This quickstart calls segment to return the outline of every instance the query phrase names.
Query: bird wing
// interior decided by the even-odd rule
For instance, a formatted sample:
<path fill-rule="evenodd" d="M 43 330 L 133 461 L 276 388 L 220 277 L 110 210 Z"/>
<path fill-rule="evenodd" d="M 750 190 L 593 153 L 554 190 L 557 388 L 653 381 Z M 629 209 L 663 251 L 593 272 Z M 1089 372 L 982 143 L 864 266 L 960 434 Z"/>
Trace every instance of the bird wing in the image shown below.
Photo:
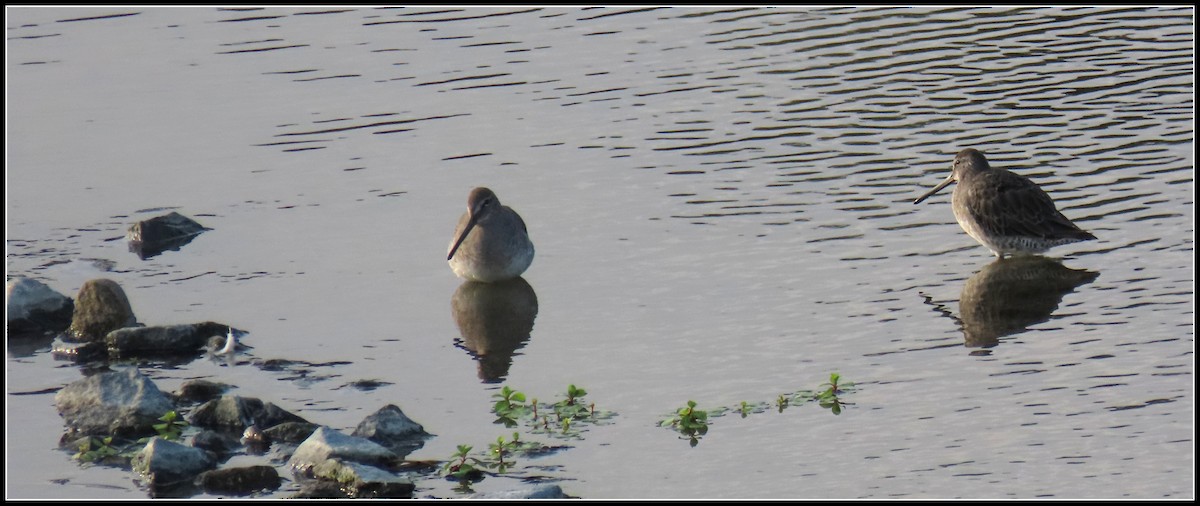
<path fill-rule="evenodd" d="M 513 215 L 521 226 L 521 230 L 527 234 L 528 232 L 527 228 L 525 223 L 518 213 L 514 212 L 513 211 Z"/>
<path fill-rule="evenodd" d="M 965 195 L 964 206 L 969 214 L 979 223 L 983 224 L 995 234 L 1007 236 L 1019 236 L 1051 239 L 1068 237 L 1082 239 L 1095 237 L 1080 229 L 1058 211 L 1049 195 L 1029 179 L 1007 171 L 993 170 L 976 176 L 988 178 L 983 184 L 968 185 L 967 191 L 975 195 Z"/>

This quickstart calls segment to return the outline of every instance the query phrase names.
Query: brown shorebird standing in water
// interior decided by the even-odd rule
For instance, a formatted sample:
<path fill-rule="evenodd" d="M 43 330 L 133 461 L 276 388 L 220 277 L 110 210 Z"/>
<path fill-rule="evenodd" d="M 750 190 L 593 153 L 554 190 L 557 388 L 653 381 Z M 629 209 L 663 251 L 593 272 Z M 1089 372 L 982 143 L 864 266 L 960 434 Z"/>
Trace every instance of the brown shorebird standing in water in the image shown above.
<path fill-rule="evenodd" d="M 957 221 L 965 232 L 999 257 L 1017 254 L 1038 254 L 1056 246 L 1097 238 L 1090 233 L 1082 230 L 1059 212 L 1052 200 L 1044 191 L 1029 179 L 1006 170 L 991 167 L 982 153 L 974 149 L 963 149 L 955 158 L 950 176 L 937 186 L 914 201 L 918 204 L 954 182 L 958 182 L 951 199 L 953 212 Z"/>
<path fill-rule="evenodd" d="M 502 204 L 489 188 L 477 187 L 472 190 L 467 201 L 467 210 L 460 218 L 447 257 L 450 266 L 458 277 L 473 281 L 494 282 L 519 277 L 530 265 L 534 256 L 534 246 L 529 238 L 525 224 L 517 212 Z"/>

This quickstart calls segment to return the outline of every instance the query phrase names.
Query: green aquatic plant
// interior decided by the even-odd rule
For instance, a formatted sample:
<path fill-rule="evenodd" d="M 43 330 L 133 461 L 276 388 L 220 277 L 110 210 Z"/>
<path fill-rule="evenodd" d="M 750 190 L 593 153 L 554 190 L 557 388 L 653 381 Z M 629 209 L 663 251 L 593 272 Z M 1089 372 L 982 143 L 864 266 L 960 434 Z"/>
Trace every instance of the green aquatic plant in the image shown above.
<path fill-rule="evenodd" d="M 94 436 L 88 436 L 80 441 L 78 454 L 77 452 L 73 458 L 83 462 L 95 462 L 119 455 L 119 450 L 113 444 L 113 436 L 100 437 Z"/>
<path fill-rule="evenodd" d="M 162 439 L 173 441 L 178 440 L 182 434 L 183 430 L 189 426 L 188 422 L 180 417 L 176 411 L 171 410 L 158 419 L 161 423 L 152 425 Z"/>
<path fill-rule="evenodd" d="M 819 405 L 823 408 L 830 409 L 834 415 L 838 415 L 842 412 L 842 407 L 847 404 L 839 399 L 835 395 L 830 397 L 823 397 L 819 399 Z"/>
<path fill-rule="evenodd" d="M 537 397 L 526 403 L 526 395 L 506 385 L 497 393 L 492 396 L 495 400 L 491 410 L 497 417 L 494 423 L 503 424 L 510 429 L 525 422 L 531 432 L 547 434 L 556 437 L 579 437 L 579 427 L 581 422 L 598 423 L 615 416 L 612 412 L 597 411 L 595 402 L 587 403 L 584 399 L 588 394 L 587 390 L 570 383 L 567 388 L 565 398 L 553 403 L 539 403 Z M 551 421 L 556 422 L 552 428 Z"/>
<path fill-rule="evenodd" d="M 574 384 L 570 384 L 566 392 L 567 398 L 554 404 L 553 408 L 560 421 L 567 419 L 580 419 L 588 417 L 594 410 L 594 404 L 592 408 L 584 406 L 581 399 L 588 394 L 584 388 L 577 388 Z"/>
<path fill-rule="evenodd" d="M 707 433 L 709 413 L 705 411 L 696 408 L 697 404 L 695 401 L 689 400 L 686 406 L 677 410 L 674 416 L 660 422 L 660 426 L 672 427 L 682 435 L 688 438 L 691 446 L 695 446 L 699 443 L 699 438 Z"/>
<path fill-rule="evenodd" d="M 473 447 L 469 445 L 458 445 L 457 450 L 442 467 L 441 472 L 443 476 L 452 477 L 456 480 L 470 482 L 479 480 L 483 478 L 484 473 L 493 472 L 500 474 L 504 474 L 516 464 L 515 455 L 532 453 L 544 449 L 544 445 L 535 441 L 521 441 L 519 432 L 512 432 L 512 439 L 507 439 L 503 436 L 498 437 L 495 442 L 489 444 L 487 454 L 480 456 L 475 456 L 471 454 Z"/>
<path fill-rule="evenodd" d="M 824 396 L 829 395 L 834 395 L 851 391 L 855 388 L 853 383 L 840 383 L 841 378 L 840 374 L 836 373 L 831 373 L 829 382 L 821 385 L 829 387 L 820 395 Z"/>
<path fill-rule="evenodd" d="M 846 383 L 838 384 L 841 378 L 838 373 L 832 373 L 829 382 L 822 385 L 829 387 L 814 398 L 822 408 L 830 409 L 834 415 L 840 415 L 843 406 L 853 404 L 842 401 L 837 394 L 846 393 L 854 388 L 852 383 Z"/>
<path fill-rule="evenodd" d="M 468 445 L 458 445 L 457 450 L 446 464 L 444 464 L 441 471 L 443 476 L 452 477 L 460 481 L 467 482 L 476 481 L 483 476 L 479 466 L 487 467 L 478 458 L 470 456 L 473 447 Z"/>
<path fill-rule="evenodd" d="M 590 423 L 616 416 L 611 413 L 598 413 L 594 402 L 586 405 L 583 400 L 588 391 L 571 383 L 566 389 L 566 398 L 552 404 L 540 404 L 535 397 L 528 404 L 526 394 L 507 385 L 503 385 L 499 391 L 493 394 L 492 413 L 496 415 L 495 423 L 511 428 L 525 423 L 532 432 L 559 438 L 580 438 L 576 423 Z M 506 473 L 515 465 L 514 455 L 553 450 L 560 447 L 550 448 L 536 441 L 521 441 L 519 432 L 513 432 L 511 440 L 501 436 L 488 445 L 488 451 L 483 455 L 471 455 L 473 447 L 469 445 L 458 445 L 456 453 L 441 467 L 441 475 L 459 481 L 459 490 L 469 491 L 471 482 L 484 478 L 484 472 Z M 553 427 L 551 415 L 557 423 Z"/>
<path fill-rule="evenodd" d="M 726 412 L 737 411 L 743 419 L 750 415 L 769 411 L 772 405 L 780 414 L 788 408 L 815 401 L 823 408 L 830 409 L 834 415 L 841 414 L 843 407 L 853 404 L 842 400 L 839 395 L 850 393 L 854 388 L 852 383 L 842 381 L 841 375 L 835 372 L 831 374 L 828 382 L 821 385 L 824 389 L 819 394 L 809 389 L 777 395 L 774 402 L 762 402 L 750 403 L 742 400 L 737 407 L 719 407 L 705 411 L 695 409 L 696 403 L 689 400 L 687 407 L 679 409 L 672 417 L 661 422 L 660 426 L 668 426 L 687 436 L 692 446 L 696 445 L 700 436 L 706 434 L 709 423 L 708 419 L 723 416 Z"/>
<path fill-rule="evenodd" d="M 506 463 L 505 458 L 506 454 L 510 454 L 513 441 L 506 441 L 504 437 L 500 435 L 494 443 L 489 445 L 489 454 L 494 460 L 488 463 L 490 467 L 496 469 L 496 473 L 504 474 L 510 466 L 516 463 L 511 458 Z M 514 437 L 517 435 L 514 432 Z"/>
<path fill-rule="evenodd" d="M 520 453 L 527 454 L 541 449 L 545 446 L 535 441 L 521 441 L 519 433 L 513 431 L 511 440 L 507 440 L 502 436 L 498 437 L 495 443 L 489 444 L 489 460 L 481 461 L 488 469 L 495 469 L 497 473 L 504 474 L 515 462 L 513 456 Z"/>
<path fill-rule="evenodd" d="M 532 408 L 524 403 L 526 398 L 524 393 L 515 390 L 505 385 L 500 392 L 496 393 L 492 397 L 497 399 L 493 406 L 493 412 L 498 416 L 494 423 L 501 423 L 508 427 L 514 427 L 518 424 L 518 420 L 527 416 L 536 410 L 536 403 Z"/>
<path fill-rule="evenodd" d="M 506 385 L 492 395 L 493 401 L 490 411 L 497 416 L 493 423 L 503 424 L 508 428 L 517 427 L 524 424 L 529 432 L 559 439 L 582 438 L 579 425 L 594 423 L 611 418 L 615 414 L 597 412 L 594 402 L 584 406 L 586 390 L 571 383 L 566 390 L 566 398 L 551 404 L 542 404 L 534 397 L 528 404 L 526 394 Z M 511 440 L 502 435 L 489 445 L 483 454 L 471 454 L 473 447 L 469 445 L 458 445 L 458 450 L 441 468 L 441 475 L 459 482 L 457 489 L 461 491 L 470 491 L 471 483 L 484 478 L 485 473 L 506 473 L 513 469 L 518 455 L 534 456 L 568 447 L 564 446 L 549 447 L 537 441 L 525 441 L 520 439 L 520 432 L 512 432 Z"/>

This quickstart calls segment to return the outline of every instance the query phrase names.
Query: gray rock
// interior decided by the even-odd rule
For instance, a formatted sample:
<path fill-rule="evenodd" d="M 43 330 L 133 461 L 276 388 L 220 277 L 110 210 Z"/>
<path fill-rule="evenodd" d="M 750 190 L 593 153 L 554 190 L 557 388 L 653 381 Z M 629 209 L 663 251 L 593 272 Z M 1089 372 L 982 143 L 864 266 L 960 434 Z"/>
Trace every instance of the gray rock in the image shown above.
<path fill-rule="evenodd" d="M 289 498 L 298 499 L 348 499 L 352 498 L 347 492 L 343 490 L 341 484 L 333 481 L 317 480 L 308 480 L 300 483 L 300 490 L 294 494 Z"/>
<path fill-rule="evenodd" d="M 230 454 L 241 447 L 241 442 L 236 438 L 219 432 L 208 430 L 204 430 L 197 434 L 191 441 L 191 446 L 206 450 L 220 456 Z"/>
<path fill-rule="evenodd" d="M 196 408 L 189 417 L 189 422 L 193 425 L 204 427 L 215 427 L 242 432 L 248 426 L 255 425 L 262 427 L 270 427 L 286 422 L 308 422 L 302 418 L 286 411 L 269 402 L 265 403 L 259 399 L 226 394 L 217 399 L 209 401 Z"/>
<path fill-rule="evenodd" d="M 504 500 L 527 499 L 559 499 L 572 498 L 563 492 L 560 486 L 555 484 L 539 484 L 533 486 L 494 492 L 480 493 L 473 494 L 467 497 L 469 499 L 493 499 Z"/>
<path fill-rule="evenodd" d="M 364 438 L 346 435 L 326 426 L 321 426 L 298 447 L 289 461 L 289 465 L 292 469 L 304 473 L 330 459 L 338 459 L 343 461 L 361 463 L 376 466 L 391 467 L 401 460 L 394 452 L 374 442 Z"/>
<path fill-rule="evenodd" d="M 202 379 L 196 379 L 183 382 L 179 389 L 175 394 L 180 402 L 205 402 L 219 397 L 231 388 L 231 385 L 211 381 Z"/>
<path fill-rule="evenodd" d="M 424 431 L 423 427 L 406 416 L 399 407 L 389 404 L 366 418 L 360 423 L 352 434 L 353 436 L 364 437 L 380 444 L 392 450 L 402 457 L 423 446 L 425 439 L 432 436 Z"/>
<path fill-rule="evenodd" d="M 209 230 L 193 220 L 176 212 L 138 222 L 130 227 L 126 235 L 130 251 L 139 255 L 143 260 L 157 255 L 169 250 L 177 250 L 188 243 L 203 231 Z"/>
<path fill-rule="evenodd" d="M 314 466 L 311 470 L 312 475 L 321 480 L 333 481 L 341 484 L 341 488 L 356 498 L 411 498 L 415 486 L 411 480 L 373 466 L 354 462 L 347 462 L 337 459 L 328 459 Z"/>
<path fill-rule="evenodd" d="M 156 436 L 140 451 L 133 458 L 132 463 L 133 469 L 147 478 L 152 486 L 170 485 L 181 481 L 194 479 L 198 474 L 215 466 L 216 462 L 215 456 L 205 450 L 168 441 Z"/>
<path fill-rule="evenodd" d="M 76 381 L 66 386 L 55 395 L 55 404 L 60 414 L 65 420 L 68 427 L 77 432 L 94 435 L 137 436 L 155 433 L 153 425 L 161 422 L 157 419 L 175 408 L 169 398 L 158 389 L 152 381 L 134 368 L 100 373 Z"/>
<path fill-rule="evenodd" d="M 71 322 L 74 305 L 72 299 L 55 291 L 40 281 L 28 278 L 18 278 L 7 281 L 6 289 L 7 325 L 9 339 L 22 333 L 43 332 L 60 332 L 66 330 Z"/>
<path fill-rule="evenodd" d="M 202 349 L 207 343 L 209 338 L 216 335 L 224 335 L 229 327 L 225 325 L 212 322 L 163 326 L 130 327 L 113 330 L 106 335 L 105 340 L 109 353 L 115 356 L 125 356 L 141 354 L 183 354 L 194 353 Z"/>
<path fill-rule="evenodd" d="M 197 484 L 207 492 L 212 494 L 247 495 L 260 491 L 277 489 L 281 483 L 281 478 L 274 467 L 263 465 L 220 469 L 203 472 L 197 479 Z"/>
<path fill-rule="evenodd" d="M 318 425 L 306 422 L 285 422 L 263 430 L 263 433 L 269 441 L 292 443 L 301 443 L 309 437 L 320 427 Z"/>
<path fill-rule="evenodd" d="M 67 334 L 73 341 L 86 342 L 101 340 L 111 331 L 121 328 L 135 326 L 136 319 L 124 291 L 116 282 L 106 279 L 93 279 L 84 283 L 75 298 L 73 318 Z"/>

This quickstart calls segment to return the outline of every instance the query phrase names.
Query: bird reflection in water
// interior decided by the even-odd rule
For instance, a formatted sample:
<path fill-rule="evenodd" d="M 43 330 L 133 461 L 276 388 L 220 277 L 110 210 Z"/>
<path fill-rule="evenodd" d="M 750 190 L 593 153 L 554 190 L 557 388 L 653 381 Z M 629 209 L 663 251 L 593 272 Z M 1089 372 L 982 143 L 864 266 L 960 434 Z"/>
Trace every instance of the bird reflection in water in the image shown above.
<path fill-rule="evenodd" d="M 452 297 L 451 303 L 453 316 L 461 334 L 461 341 L 456 340 L 456 344 L 470 353 L 478 361 L 478 376 L 485 384 L 502 382 L 507 375 L 515 352 L 524 346 L 530 337 L 538 309 L 536 294 L 531 286 L 522 278 L 518 277 L 513 279 L 490 283 L 468 281 L 461 284 Z"/>
<path fill-rule="evenodd" d="M 1063 266 L 1060 261 L 1040 256 L 1018 256 L 997 259 L 967 280 L 960 295 L 960 316 L 967 348 L 989 348 L 998 344 L 999 338 L 1024 331 L 1029 326 L 1049 320 L 1065 295 L 1097 278 L 1100 273 L 1079 269 L 1073 269 Z"/>

